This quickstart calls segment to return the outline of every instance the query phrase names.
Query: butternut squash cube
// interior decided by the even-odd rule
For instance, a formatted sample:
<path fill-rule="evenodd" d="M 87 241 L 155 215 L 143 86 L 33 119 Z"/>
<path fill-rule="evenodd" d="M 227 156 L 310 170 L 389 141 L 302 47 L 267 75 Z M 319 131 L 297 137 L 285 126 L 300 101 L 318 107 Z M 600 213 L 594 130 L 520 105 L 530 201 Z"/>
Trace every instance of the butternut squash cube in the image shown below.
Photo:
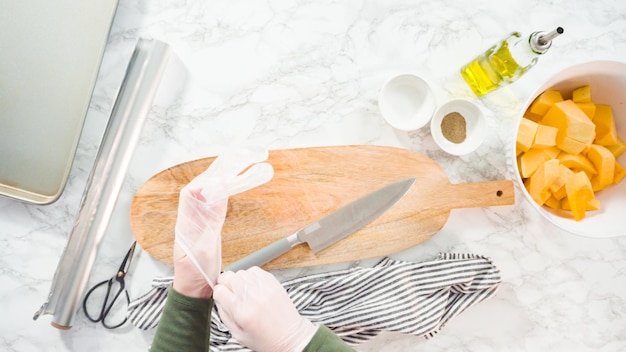
<path fill-rule="evenodd" d="M 610 106 L 602 104 L 598 104 L 596 109 L 596 113 L 593 121 L 596 126 L 596 137 L 594 143 L 599 144 L 605 146 L 614 145 L 618 144 L 618 138 L 612 110 Z"/>
<path fill-rule="evenodd" d="M 556 198 L 557 199 L 561 200 L 565 199 L 567 195 L 566 192 L 566 187 L 564 186 L 557 190 L 553 192 L 552 191 L 552 196 Z M 561 208 L 563 208 L 562 206 L 561 204 Z M 572 173 L 573 175 L 573 172 Z"/>
<path fill-rule="evenodd" d="M 587 205 L 586 210 L 599 210 L 600 208 L 600 201 L 596 198 L 593 199 L 587 202 Z"/>
<path fill-rule="evenodd" d="M 546 114 L 553 104 L 564 100 L 560 92 L 555 90 L 546 90 L 537 97 L 530 106 L 528 110 L 531 114 L 542 116 Z"/>
<path fill-rule="evenodd" d="M 569 140 L 577 141 L 586 145 L 592 143 L 596 135 L 594 123 L 590 121 L 584 112 L 571 100 L 566 100 L 560 102 L 554 103 L 541 121 L 541 124 L 558 128 L 559 129 L 556 142 L 560 148 L 572 154 L 576 154 L 582 150 L 576 150 L 579 148 L 571 148 Z"/>
<path fill-rule="evenodd" d="M 626 142 L 624 142 L 618 135 L 617 140 L 618 144 L 606 146 L 613 154 L 616 158 L 617 158 L 623 154 L 626 150 Z"/>
<path fill-rule="evenodd" d="M 565 152 L 561 152 L 557 157 L 561 164 L 571 169 L 579 169 L 582 171 L 586 171 L 591 174 L 595 174 L 597 173 L 596 169 L 594 165 L 585 155 L 579 154 L 572 154 Z"/>
<path fill-rule="evenodd" d="M 571 176 L 565 185 L 567 194 L 568 204 L 576 221 L 580 221 L 585 217 L 585 213 L 587 209 L 587 204 L 591 201 L 595 199 L 594 193 L 592 189 L 590 181 L 584 172 L 578 172 Z"/>
<path fill-rule="evenodd" d="M 599 210 L 600 208 L 600 203 L 598 199 L 594 197 L 594 199 L 587 202 L 586 209 L 588 211 Z M 564 199 L 560 201 L 560 205 L 561 209 L 566 210 L 571 210 L 569 203 L 569 199 L 565 198 Z"/>
<path fill-rule="evenodd" d="M 606 147 L 596 144 L 592 144 L 587 153 L 587 157 L 594 165 L 597 171 L 597 186 L 600 190 L 609 185 L 613 184 L 614 180 L 615 164 L 615 157 Z"/>
<path fill-rule="evenodd" d="M 561 149 L 556 146 L 552 146 L 554 147 L 550 147 L 542 149 L 548 158 L 548 159 L 552 159 L 557 158 L 558 154 L 561 153 Z"/>
<path fill-rule="evenodd" d="M 523 116 L 525 118 L 534 122 L 539 122 L 543 117 L 543 115 L 535 114 L 527 110 Z"/>
<path fill-rule="evenodd" d="M 616 162 L 615 164 L 614 179 L 614 184 L 617 184 L 623 180 L 626 175 L 626 170 L 620 163 Z"/>
<path fill-rule="evenodd" d="M 592 103 L 585 103 L 577 102 L 576 104 L 586 115 L 590 120 L 593 120 L 595 114 L 596 108 L 596 104 Z"/>
<path fill-rule="evenodd" d="M 558 132 L 558 128 L 554 127 L 542 125 L 538 125 L 537 128 L 534 141 L 533 140 L 532 148 L 546 148 L 551 147 L 556 145 L 556 136 Z"/>
<path fill-rule="evenodd" d="M 592 186 L 592 190 L 595 192 L 598 192 L 604 189 L 606 187 L 602 185 L 601 184 L 599 177 L 596 175 L 595 175 L 590 178 L 590 182 Z"/>
<path fill-rule="evenodd" d="M 591 102 L 591 90 L 589 85 L 587 85 L 574 89 L 572 95 L 572 100 L 575 102 L 586 103 Z"/>
<path fill-rule="evenodd" d="M 574 168 L 570 170 L 574 172 L 574 173 L 583 172 L 587 175 L 587 176 L 591 181 L 593 177 L 594 178 L 597 173 L 592 173 L 586 170 L 578 169 L 579 168 Z M 593 181 L 592 180 L 592 185 L 593 185 Z M 595 189 L 594 190 L 595 192 Z"/>
<path fill-rule="evenodd" d="M 561 209 L 561 201 L 557 199 L 552 195 L 546 200 L 547 201 L 543 204 L 546 206 L 553 209 Z"/>
<path fill-rule="evenodd" d="M 537 169 L 548 159 L 547 155 L 540 149 L 530 149 L 519 157 L 520 162 L 519 165 L 520 171 L 523 178 L 527 178 L 532 176 Z"/>
<path fill-rule="evenodd" d="M 559 173 L 556 179 L 551 184 L 549 189 L 555 199 L 560 200 L 567 196 L 566 195 L 565 185 L 567 181 L 574 173 L 567 167 L 562 164 L 559 164 Z"/>
<path fill-rule="evenodd" d="M 539 205 L 543 205 L 551 195 L 549 191 L 550 186 L 559 175 L 559 161 L 555 159 L 551 159 L 542 163 L 529 179 L 528 186 L 528 191 L 531 196 Z"/>
<path fill-rule="evenodd" d="M 533 143 L 538 126 L 538 124 L 526 118 L 521 118 L 520 124 L 517 135 L 516 146 L 517 152 L 521 151 L 523 152 L 528 151 L 531 147 Z"/>
<path fill-rule="evenodd" d="M 577 154 L 582 152 L 588 148 L 589 144 L 573 139 L 563 135 L 559 132 L 557 136 L 556 142 L 558 147 L 563 151 L 572 154 Z"/>

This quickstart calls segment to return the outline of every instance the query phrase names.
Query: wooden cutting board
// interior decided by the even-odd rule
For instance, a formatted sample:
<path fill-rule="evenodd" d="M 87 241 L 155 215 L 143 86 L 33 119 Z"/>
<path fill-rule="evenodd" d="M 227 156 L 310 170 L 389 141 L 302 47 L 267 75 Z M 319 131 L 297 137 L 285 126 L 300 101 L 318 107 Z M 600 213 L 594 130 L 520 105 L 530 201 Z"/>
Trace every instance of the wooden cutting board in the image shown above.
<path fill-rule="evenodd" d="M 431 159 L 421 154 L 404 149 L 391 147 L 357 145 L 353 146 L 321 147 L 270 151 L 268 161 L 274 167 L 275 175 L 268 183 L 229 198 L 227 215 L 222 232 L 223 267 L 281 238 L 285 237 L 348 203 L 391 183 L 416 176 L 416 182 L 403 198 L 381 216 L 360 230 L 316 254 L 312 253 L 306 244 L 297 246 L 287 253 L 266 264 L 264 269 L 272 269 L 310 266 L 351 261 L 388 255 L 419 245 L 433 236 L 444 226 L 452 209 L 459 208 L 482 207 L 514 204 L 514 189 L 512 181 L 508 180 L 458 184 L 451 184 L 441 167 Z M 181 188 L 209 167 L 214 158 L 204 158 L 171 167 L 153 176 L 138 189 L 131 206 L 131 227 L 137 241 L 144 250 L 159 260 L 171 264 L 179 192 Z"/>

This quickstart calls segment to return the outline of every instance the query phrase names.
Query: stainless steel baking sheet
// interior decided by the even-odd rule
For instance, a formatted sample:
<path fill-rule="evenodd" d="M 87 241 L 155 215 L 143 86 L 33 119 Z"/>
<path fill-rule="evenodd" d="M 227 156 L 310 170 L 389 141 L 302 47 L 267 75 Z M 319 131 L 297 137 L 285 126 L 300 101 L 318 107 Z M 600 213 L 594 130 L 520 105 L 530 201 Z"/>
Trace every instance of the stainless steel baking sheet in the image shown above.
<path fill-rule="evenodd" d="M 118 0 L 58 0 L 54 1 L 36 0 L 0 0 L 0 194 L 34 204 L 48 204 L 57 200 L 64 188 L 72 164 L 113 19 L 118 4 Z"/>

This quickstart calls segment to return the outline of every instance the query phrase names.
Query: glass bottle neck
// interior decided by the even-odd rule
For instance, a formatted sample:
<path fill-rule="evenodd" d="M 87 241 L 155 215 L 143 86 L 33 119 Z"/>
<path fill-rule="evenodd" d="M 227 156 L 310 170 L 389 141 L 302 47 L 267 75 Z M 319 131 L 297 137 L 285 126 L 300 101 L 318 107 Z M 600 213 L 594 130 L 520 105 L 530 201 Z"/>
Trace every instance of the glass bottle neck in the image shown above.
<path fill-rule="evenodd" d="M 537 62 L 538 58 L 541 54 L 534 52 L 531 48 L 529 41 L 529 37 L 523 37 L 521 38 L 509 38 L 513 40 L 509 44 L 509 49 L 512 56 L 518 65 L 523 69 L 527 69 L 533 66 Z"/>

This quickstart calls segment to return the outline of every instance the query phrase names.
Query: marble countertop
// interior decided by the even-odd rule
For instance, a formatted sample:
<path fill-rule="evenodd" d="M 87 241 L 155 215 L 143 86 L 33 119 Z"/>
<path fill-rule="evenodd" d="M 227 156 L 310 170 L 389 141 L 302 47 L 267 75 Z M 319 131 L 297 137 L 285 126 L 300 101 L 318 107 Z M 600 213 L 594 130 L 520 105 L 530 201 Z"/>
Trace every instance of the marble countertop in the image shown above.
<path fill-rule="evenodd" d="M 169 44 L 190 74 L 185 85 L 170 84 L 156 100 L 149 114 L 90 279 L 91 284 L 112 276 L 133 239 L 129 223 L 130 202 L 136 189 L 153 174 L 184 161 L 215 155 L 247 140 L 275 149 L 329 145 L 363 144 L 396 146 L 423 153 L 439 163 L 453 183 L 513 178 L 513 171 L 507 159 L 516 118 L 531 93 L 551 75 L 574 64 L 600 59 L 619 60 L 626 58 L 626 5 L 619 1 L 472 1 L 326 1 L 171 1 L 121 0 L 67 187 L 58 202 L 44 206 L 31 205 L 5 198 L 0 200 L 0 351 L 74 350 L 79 351 L 145 351 L 155 331 L 142 332 L 129 324 L 112 332 L 88 321 L 80 310 L 71 331 L 60 331 L 50 326 L 48 315 L 33 321 L 31 317 L 47 297 L 55 270 L 72 228 L 106 122 L 137 37 L 156 38 Z M 489 256 L 501 270 L 503 281 L 497 294 L 454 319 L 434 339 L 387 333 L 357 348 L 361 351 L 546 351 L 626 351 L 626 237 L 592 239 L 566 233 L 545 220 L 519 193 L 514 206 L 453 210 L 444 228 L 428 242 L 392 257 L 418 261 L 432 258 L 439 252 L 469 252 Z M 377 107 L 378 92 L 386 80 L 399 73 L 418 73 L 432 84 L 438 105 L 452 98 L 470 98 L 485 110 L 489 132 L 483 145 L 472 154 L 460 157 L 447 155 L 436 147 L 427 127 L 409 133 L 395 130 L 384 122 Z M 566 29 L 536 66 L 517 82 L 478 100 L 461 79 L 457 71 L 464 63 L 512 31 L 526 33 L 558 27 Z M 127 278 L 131 299 L 149 291 L 151 277 L 171 274 L 171 268 L 138 250 Z M 286 269 L 276 274 L 282 277 L 298 274 Z"/>

